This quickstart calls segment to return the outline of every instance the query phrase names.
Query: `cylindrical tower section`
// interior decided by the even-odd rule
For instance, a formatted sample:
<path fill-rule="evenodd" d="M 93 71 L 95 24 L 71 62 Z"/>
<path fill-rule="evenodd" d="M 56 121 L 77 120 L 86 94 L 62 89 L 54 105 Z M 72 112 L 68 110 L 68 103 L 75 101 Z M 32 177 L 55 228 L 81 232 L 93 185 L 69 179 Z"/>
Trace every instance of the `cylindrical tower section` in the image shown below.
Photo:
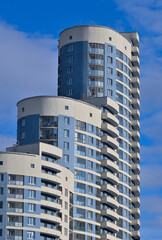
<path fill-rule="evenodd" d="M 117 237 L 121 239 L 139 238 L 139 225 L 134 220 L 139 218 L 139 213 L 137 208 L 135 213 L 135 206 L 131 200 L 139 196 L 139 171 L 134 170 L 134 164 L 139 164 L 140 159 L 139 150 L 140 152 L 139 138 L 140 140 L 139 130 L 140 126 L 139 122 L 140 94 L 139 88 L 140 84 L 139 77 L 140 73 L 139 66 L 139 38 L 138 34 L 134 32 L 130 33 L 119 33 L 107 27 L 93 26 L 76 26 L 65 30 L 60 33 L 59 50 L 59 65 L 58 88 L 58 93 L 65 96 L 69 95 L 74 98 L 95 97 L 99 97 L 108 96 L 119 104 L 119 112 L 117 116 L 119 123 L 118 127 L 119 135 L 118 139 L 119 147 L 117 151 L 119 155 L 118 166 L 119 164 L 119 174 L 118 172 L 119 182 L 118 186 L 119 194 L 118 200 L 119 206 L 118 213 L 120 216 L 118 223 L 119 231 Z M 104 148 L 101 152 L 112 156 L 112 149 L 108 151 Z M 107 128 L 105 121 L 102 126 L 103 133 Z M 110 125 L 108 131 L 112 133 Z"/>
<path fill-rule="evenodd" d="M 64 97 L 33 97 L 35 98 L 24 99 L 18 103 L 18 136 L 19 144 L 23 145 L 30 141 L 30 137 L 28 134 L 28 129 L 34 129 L 37 139 L 34 140 L 56 145 L 62 149 L 63 149 L 63 157 L 60 159 L 59 164 L 69 169 L 73 172 L 75 177 L 74 186 L 75 193 L 74 196 L 74 239 L 83 239 L 88 240 L 89 238 L 93 240 L 100 238 L 100 200 L 101 184 L 100 180 L 101 152 L 101 110 L 98 108 L 88 103 Z M 21 140 L 22 132 L 24 137 Z"/>

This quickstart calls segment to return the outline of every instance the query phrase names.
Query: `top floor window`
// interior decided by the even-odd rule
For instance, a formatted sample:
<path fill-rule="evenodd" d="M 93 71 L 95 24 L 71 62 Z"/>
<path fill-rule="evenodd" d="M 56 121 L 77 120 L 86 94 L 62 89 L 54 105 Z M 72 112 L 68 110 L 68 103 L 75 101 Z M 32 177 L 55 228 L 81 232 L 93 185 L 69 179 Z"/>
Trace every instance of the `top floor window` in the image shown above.
<path fill-rule="evenodd" d="M 74 51 L 74 46 L 75 45 L 71 44 L 67 47 L 67 51 L 70 52 Z"/>

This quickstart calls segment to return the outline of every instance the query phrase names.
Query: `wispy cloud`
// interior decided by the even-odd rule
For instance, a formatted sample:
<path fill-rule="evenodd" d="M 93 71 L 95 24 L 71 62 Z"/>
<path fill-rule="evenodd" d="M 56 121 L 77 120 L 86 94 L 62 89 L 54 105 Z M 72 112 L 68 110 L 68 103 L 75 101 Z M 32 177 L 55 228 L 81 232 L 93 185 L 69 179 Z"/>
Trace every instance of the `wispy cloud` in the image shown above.
<path fill-rule="evenodd" d="M 1 126 L 0 133 L 2 134 L 5 128 L 7 130 L 8 126 L 15 124 L 15 130 L 16 128 L 16 104 L 20 99 L 31 96 L 38 95 L 56 95 L 57 85 L 57 40 L 48 35 L 42 35 L 38 33 L 30 34 L 19 31 L 15 28 L 0 21 L 0 51 L 1 55 L 0 60 L 0 87 L 1 91 L 0 98 L 0 110 L 1 114 L 0 125 Z M 13 133 L 8 132 L 9 135 Z"/>
<path fill-rule="evenodd" d="M 13 145 L 14 144 L 16 144 L 16 138 L 12 137 L 14 136 L 7 135 L 9 136 L 5 135 L 0 135 L 0 151 L 5 151 L 7 146 L 8 147 L 9 147 Z"/>

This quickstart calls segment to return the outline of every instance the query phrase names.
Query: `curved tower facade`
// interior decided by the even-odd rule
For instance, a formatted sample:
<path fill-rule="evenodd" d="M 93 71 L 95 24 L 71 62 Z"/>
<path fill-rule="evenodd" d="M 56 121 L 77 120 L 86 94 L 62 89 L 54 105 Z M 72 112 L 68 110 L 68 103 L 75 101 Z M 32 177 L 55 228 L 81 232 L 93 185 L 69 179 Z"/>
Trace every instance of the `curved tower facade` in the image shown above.
<path fill-rule="evenodd" d="M 115 116 L 118 112 L 119 108 L 118 104 L 111 99 L 106 97 L 95 102 L 95 99 L 89 103 L 64 97 L 48 97 L 44 96 L 25 99 L 18 103 L 18 138 L 19 144 L 23 147 L 31 141 L 30 134 L 34 128 L 36 138 L 32 140 L 36 142 L 39 141 L 60 147 L 63 151 L 63 158 L 59 160 L 59 164 L 71 170 L 74 174 L 74 240 L 90 240 L 109 239 L 116 238 L 119 231 L 117 224 L 119 218 L 117 210 L 119 206 L 118 201 L 119 191 L 117 186 L 119 183 L 118 175 L 119 168 L 117 164 L 118 160 L 118 155 L 117 150 L 119 145 L 116 139 L 119 135 L 117 128 L 119 121 Z M 103 133 L 101 136 L 101 130 Z"/>
<path fill-rule="evenodd" d="M 43 143 L 37 143 L 28 145 L 9 147 L 8 152 L 0 153 L 0 219 L 1 217 L 0 226 L 0 233 L 1 231 L 0 239 L 15 239 L 19 240 L 28 239 L 54 240 L 63 239 L 67 240 L 72 239 L 73 233 L 73 204 L 74 182 L 74 176 L 72 172 L 66 168 L 59 165 L 58 163 L 62 155 L 62 150 L 56 147 Z"/>
<path fill-rule="evenodd" d="M 118 209 L 119 219 L 116 219 L 118 227 L 116 231 L 118 239 L 139 239 L 140 235 L 139 231 L 140 225 L 139 219 L 140 215 L 139 207 L 140 203 L 139 197 L 140 193 L 140 187 L 139 189 L 140 179 L 139 175 L 140 171 L 139 163 L 141 158 L 139 154 L 140 148 L 139 142 L 140 138 L 139 130 L 140 126 L 139 120 L 140 116 L 139 107 L 140 109 L 140 93 L 139 89 L 140 85 L 139 77 L 140 73 L 139 66 L 139 37 L 136 32 L 128 33 L 119 33 L 109 28 L 96 26 L 77 26 L 62 31 L 60 35 L 59 46 L 58 88 L 58 94 L 64 96 L 68 96 L 90 102 L 92 97 L 97 99 L 106 96 L 114 100 L 119 105 L 119 112 L 116 116 L 119 122 L 118 128 L 119 134 L 118 141 L 119 147 L 117 150 L 119 158 L 117 161 L 119 168 L 118 176 L 119 180 L 118 187 L 119 192 L 118 201 L 119 205 Z M 106 235 L 104 239 L 115 239 L 107 235 L 113 233 L 107 225 L 102 224 L 101 227 Z M 97 100 L 94 100 L 93 104 L 98 105 Z M 105 149 L 101 153 L 105 157 Z M 104 116 L 104 107 L 102 110 Z M 104 124 L 104 118 L 101 123 Z M 102 135 L 105 129 L 102 129 Z M 103 174 L 105 180 L 105 173 Z M 89 98 L 87 101 L 85 98 Z M 109 153 L 111 151 L 109 147 Z"/>

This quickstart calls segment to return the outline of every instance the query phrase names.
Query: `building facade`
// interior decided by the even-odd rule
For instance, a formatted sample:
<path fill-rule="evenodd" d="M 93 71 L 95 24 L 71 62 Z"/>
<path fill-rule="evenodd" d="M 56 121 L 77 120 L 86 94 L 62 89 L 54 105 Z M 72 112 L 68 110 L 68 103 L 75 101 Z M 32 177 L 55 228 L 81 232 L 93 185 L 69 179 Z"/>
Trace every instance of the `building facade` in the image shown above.
<path fill-rule="evenodd" d="M 0 153 L 0 239 L 12 239 L 16 240 L 31 239 L 54 240 L 60 239 L 65 240 L 73 239 L 73 204 L 74 182 L 74 176 L 72 172 L 66 168 L 59 165 L 58 163 L 62 155 L 62 150 L 56 147 L 43 143 L 37 143 L 28 145 L 10 147 L 7 152 Z"/>
<path fill-rule="evenodd" d="M 119 122 L 115 115 L 118 113 L 119 107 L 112 99 L 104 98 L 100 98 L 100 104 L 97 106 L 84 102 L 64 97 L 48 97 L 44 96 L 25 99 L 18 103 L 18 140 L 21 147 L 29 143 L 30 137 L 28 134 L 28 129 L 33 129 L 38 130 L 33 134 L 37 135 L 34 142 L 41 141 L 52 145 L 56 145 L 63 150 L 63 158 L 59 160 L 59 164 L 71 170 L 74 174 L 74 240 L 94 240 L 105 239 L 105 236 L 109 236 L 111 240 L 116 237 L 119 230 L 117 226 L 118 214 L 117 209 L 119 206 L 117 199 L 119 192 L 117 188 L 119 181 L 117 176 L 119 168 L 117 164 L 118 158 L 117 150 L 119 145 L 116 139 L 119 135 L 117 128 Z M 100 133 L 102 129 L 103 134 Z M 33 120 L 37 118 L 37 121 Z"/>
<path fill-rule="evenodd" d="M 118 210 L 119 218 L 117 222 L 118 229 L 117 236 L 120 239 L 139 239 L 140 235 L 139 231 L 140 225 L 139 219 L 140 215 L 139 207 L 140 203 L 139 197 L 140 193 L 140 176 L 139 178 L 140 169 L 139 165 L 140 159 L 139 150 L 140 152 L 140 143 L 139 145 L 140 136 L 139 132 L 140 128 L 140 114 L 139 110 L 140 106 L 140 93 L 139 89 L 140 85 L 139 77 L 140 73 L 139 66 L 139 37 L 136 32 L 126 33 L 119 33 L 107 27 L 91 26 L 78 26 L 66 29 L 60 33 L 59 48 L 58 87 L 58 94 L 61 96 L 69 96 L 76 99 L 82 99 L 98 106 L 98 100 L 90 100 L 94 98 L 108 97 L 114 100 L 119 106 L 119 113 L 115 115 L 119 121 L 118 129 L 119 133 L 118 141 L 119 147 L 117 151 L 119 158 L 118 162 L 119 170 L 118 174 L 119 182 L 118 187 L 119 193 L 118 200 L 119 206 Z M 104 226 L 103 231 L 111 230 Z M 106 235 L 106 239 L 113 239 Z"/>

